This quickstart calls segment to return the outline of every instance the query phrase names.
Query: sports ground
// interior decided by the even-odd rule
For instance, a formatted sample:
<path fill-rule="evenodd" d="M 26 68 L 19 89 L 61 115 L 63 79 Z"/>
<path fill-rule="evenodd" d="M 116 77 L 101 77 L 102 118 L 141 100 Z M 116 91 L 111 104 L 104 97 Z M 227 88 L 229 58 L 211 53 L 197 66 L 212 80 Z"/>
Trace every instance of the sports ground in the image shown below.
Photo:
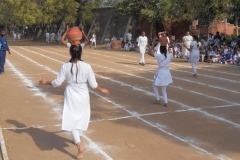
<path fill-rule="evenodd" d="M 170 67 L 174 83 L 167 87 L 169 103 L 167 108 L 162 105 L 151 104 L 155 99 L 152 88 L 153 76 L 158 67 L 155 59 L 146 55 L 146 66 L 138 65 L 139 56 L 138 52 L 128 52 L 113 50 L 106 50 L 103 45 L 95 50 L 86 46 L 83 52 L 83 58 L 85 62 L 91 64 L 100 87 L 106 88 L 110 91 L 110 95 L 106 96 L 90 88 L 91 106 L 91 122 L 88 129 L 81 139 L 84 149 L 84 159 L 89 160 L 202 160 L 227 159 L 240 160 L 240 70 L 239 66 L 200 63 L 197 65 L 198 77 L 193 78 L 190 64 L 180 59 L 173 59 Z M 0 131 L 1 149 L 4 160 L 62 160 L 75 159 L 77 150 L 72 141 L 70 133 L 61 131 L 61 118 L 63 106 L 63 95 L 65 83 L 60 87 L 55 89 L 49 86 L 38 85 L 38 81 L 43 78 L 50 80 L 54 79 L 63 63 L 67 62 L 70 56 L 67 47 L 55 44 L 46 45 L 40 42 L 23 42 L 10 42 L 10 46 L 12 55 L 7 55 L 7 61 L 5 67 L 6 75 L 0 75 Z"/>

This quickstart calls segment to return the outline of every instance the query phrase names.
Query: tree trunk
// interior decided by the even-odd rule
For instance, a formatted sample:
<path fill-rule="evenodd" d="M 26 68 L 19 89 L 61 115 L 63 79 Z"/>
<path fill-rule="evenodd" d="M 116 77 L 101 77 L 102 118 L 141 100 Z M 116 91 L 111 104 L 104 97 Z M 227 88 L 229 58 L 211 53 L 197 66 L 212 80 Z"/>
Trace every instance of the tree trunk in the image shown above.
<path fill-rule="evenodd" d="M 153 22 L 151 22 L 151 26 L 150 37 L 151 42 L 153 38 L 152 39 L 153 35 L 152 37 L 153 29 Z"/>

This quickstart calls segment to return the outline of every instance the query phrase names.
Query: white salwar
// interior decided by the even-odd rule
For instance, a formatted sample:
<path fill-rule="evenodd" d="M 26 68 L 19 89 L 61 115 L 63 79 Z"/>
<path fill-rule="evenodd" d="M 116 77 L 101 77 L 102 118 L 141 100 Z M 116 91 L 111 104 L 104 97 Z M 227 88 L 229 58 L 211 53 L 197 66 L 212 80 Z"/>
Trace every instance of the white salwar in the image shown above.
<path fill-rule="evenodd" d="M 143 63 L 144 65 L 145 61 L 144 55 L 146 51 L 146 47 L 148 43 L 148 38 L 145 36 L 140 36 L 138 41 L 138 45 L 140 53 L 140 63 Z"/>
<path fill-rule="evenodd" d="M 184 36 L 183 39 L 183 43 L 187 46 L 185 47 L 183 45 L 182 49 L 182 53 L 184 57 L 185 61 L 186 60 L 189 58 L 190 52 L 185 48 L 188 47 L 186 48 L 190 48 L 190 45 L 193 40 L 193 38 L 190 34 L 189 36 Z"/>
<path fill-rule="evenodd" d="M 56 79 L 51 82 L 53 86 L 53 87 L 57 87 L 61 85 L 66 78 L 67 82 L 66 88 L 64 94 L 64 104 L 62 124 L 62 130 L 71 131 L 75 129 L 82 130 L 87 130 L 90 118 L 90 103 L 89 92 L 87 84 L 87 80 L 88 82 L 92 88 L 96 88 L 98 85 L 95 78 L 93 71 L 90 65 L 84 62 L 80 61 L 76 62 L 78 63 L 71 63 L 69 62 L 64 64 L 58 74 L 57 79 Z M 71 74 L 71 68 L 72 66 L 72 70 L 73 74 Z"/>
<path fill-rule="evenodd" d="M 190 46 L 192 46 L 192 49 L 190 53 L 189 62 L 191 63 L 193 72 L 195 74 L 197 74 L 196 67 L 196 63 L 199 62 L 199 56 L 200 52 L 199 48 L 201 45 L 201 43 L 199 42 L 197 43 L 196 41 L 192 41 L 194 42 L 191 42 Z"/>

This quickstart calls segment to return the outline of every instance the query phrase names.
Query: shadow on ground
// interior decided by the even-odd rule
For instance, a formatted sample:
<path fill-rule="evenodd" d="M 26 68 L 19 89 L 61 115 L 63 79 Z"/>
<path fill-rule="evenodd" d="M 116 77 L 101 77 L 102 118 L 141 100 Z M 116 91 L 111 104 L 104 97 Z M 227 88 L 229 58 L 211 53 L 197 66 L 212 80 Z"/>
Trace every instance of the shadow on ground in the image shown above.
<path fill-rule="evenodd" d="M 37 147 L 42 151 L 50 151 L 54 149 L 55 149 L 70 156 L 70 157 L 75 158 L 75 156 L 70 153 L 66 150 L 64 148 L 70 146 L 66 143 L 73 143 L 73 142 L 56 134 L 54 133 L 56 132 L 50 132 L 43 130 L 39 128 L 31 128 L 33 127 L 27 128 L 27 126 L 15 120 L 6 120 L 7 123 L 15 125 L 16 128 L 25 128 L 26 126 L 26 129 L 21 129 L 9 130 L 17 134 L 20 134 L 25 133 L 32 137 L 33 140 Z"/>

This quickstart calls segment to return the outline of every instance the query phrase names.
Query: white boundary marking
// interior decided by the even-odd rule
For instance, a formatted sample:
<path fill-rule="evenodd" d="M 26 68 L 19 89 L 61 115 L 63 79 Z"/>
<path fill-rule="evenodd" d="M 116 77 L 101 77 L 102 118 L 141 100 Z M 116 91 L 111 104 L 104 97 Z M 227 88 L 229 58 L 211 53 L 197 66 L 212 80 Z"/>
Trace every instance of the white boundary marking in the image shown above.
<path fill-rule="evenodd" d="M 235 93 L 240 93 L 240 92 L 236 91 L 228 90 L 228 89 L 216 86 L 209 85 L 204 83 L 191 81 L 189 80 L 185 80 L 181 78 L 177 78 L 176 76 L 176 80 L 177 79 L 184 81 L 195 83 L 201 85 L 210 86 L 210 87 L 223 90 Z M 139 78 L 144 79 L 149 81 L 153 81 L 154 80 L 150 79 L 139 76 L 134 75 L 129 73 L 114 69 L 99 65 L 97 66 L 99 66 L 103 68 L 105 68 L 116 71 L 121 72 L 125 74 L 133 76 Z M 192 93 L 194 92 L 196 94 L 200 94 L 200 95 L 220 100 L 225 101 L 229 103 L 233 103 L 231 102 L 217 97 L 209 96 L 208 96 L 204 94 L 202 94 L 198 92 L 191 91 Z M 64 57 L 68 57 L 66 56 L 49 51 L 48 51 L 34 47 L 32 47 L 40 50 L 41 50 L 45 52 L 51 53 Z M 148 71 L 143 69 L 135 68 L 137 67 L 132 67 L 128 65 L 125 65 L 121 64 L 123 66 L 124 66 L 136 69 L 143 70 L 149 72 L 154 73 L 156 72 Z M 180 89 L 181 90 L 189 91 L 190 90 L 184 89 L 182 88 L 177 86 L 169 85 L 169 86 Z M 113 63 L 118 65 L 121 65 L 119 64 L 109 61 L 101 59 L 99 60 L 104 61 L 109 63 Z M 91 53 L 94 54 L 95 54 L 106 57 L 110 57 L 111 56 L 102 55 L 95 53 Z M 100 59 L 98 58 L 97 58 L 91 57 L 91 59 Z M 93 65 L 97 65 L 98 64 L 91 64 Z M 88 57 L 90 56 L 84 55 L 87 57 Z M 123 59 L 126 60 L 128 59 Z M 237 102 L 236 104 L 238 104 Z"/>
<path fill-rule="evenodd" d="M 240 126 L 240 124 L 235 123 L 229 120 L 225 119 L 221 117 L 216 116 L 205 111 L 200 110 L 184 104 L 180 102 L 170 99 L 168 99 L 169 101 L 179 105 L 180 106 L 185 107 L 183 108 L 191 109 L 191 111 L 196 111 L 201 113 L 204 114 L 204 115 L 223 122 L 228 123 L 239 128 Z M 115 80 L 111 78 L 108 78 L 99 74 L 94 73 L 96 74 L 94 75 L 100 76 L 102 78 L 107 79 L 113 82 L 118 83 L 121 85 L 130 87 L 134 90 L 140 91 L 152 96 L 155 96 L 154 93 L 146 91 L 146 90 L 124 83 L 120 81 Z M 42 56 L 52 60 L 54 58 L 51 58 L 47 56 L 40 54 L 41 53 L 30 51 L 32 50 L 25 49 L 31 52 Z M 233 103 L 229 101 L 225 100 L 222 100 L 228 102 L 232 105 L 237 105 L 240 103 Z M 58 60 L 53 60 L 62 63 L 64 63 Z M 196 92 L 192 91 L 192 92 L 197 94 L 199 92 Z M 61 54 L 54 53 L 54 54 L 59 55 Z M 62 55 L 60 56 L 67 57 L 63 55 Z M 145 79 L 147 78 L 142 77 Z M 214 98 L 218 99 L 217 97 Z M 161 95 L 160 97 L 162 98 Z M 21 48 L 23 49 L 25 48 Z M 200 92 L 199 94 L 201 94 Z M 202 95 L 204 95 L 203 93 Z"/>
<path fill-rule="evenodd" d="M 19 78 L 28 86 L 30 86 L 34 89 L 30 89 L 35 91 L 38 93 L 34 95 L 39 96 L 40 96 L 44 98 L 44 100 L 46 100 L 48 102 L 53 103 L 53 100 L 50 100 L 46 98 L 46 94 L 42 93 L 39 88 L 35 87 L 33 83 L 28 79 L 19 71 L 13 66 L 9 60 L 5 61 L 7 62 L 10 68 L 15 74 L 19 76 Z M 97 147 L 97 149 L 99 149 L 101 150 L 97 150 L 98 152 L 102 154 L 106 159 L 107 157 L 107 160 L 112 160 L 108 158 L 111 156 L 109 156 L 105 157 L 107 154 L 102 150 L 101 149 L 100 147 Z M 61 115 L 59 113 L 53 109 L 53 112 L 54 110 L 56 114 L 57 113 L 60 117 Z M 96 149 L 96 148 L 97 144 L 93 145 L 96 147 L 94 148 L 92 149 Z M 45 69 L 52 72 L 51 69 L 49 70 L 45 68 L 43 69 Z M 91 141 L 92 145 L 93 144 L 95 143 Z M 15 53 L 16 51 L 12 49 Z M 35 64 L 38 64 L 36 61 Z M 42 65 L 40 64 L 39 64 L 40 66 Z M 89 137 L 88 140 L 90 140 Z M 83 136 L 86 137 L 88 136 Z M 28 60 L 30 60 L 29 58 Z"/>
<path fill-rule="evenodd" d="M 202 152 L 212 156 L 214 156 L 216 155 L 214 155 L 206 150 L 196 145 L 191 143 L 191 141 L 188 142 L 188 141 L 177 136 L 163 129 L 163 127 L 159 126 L 156 124 L 154 124 L 142 118 L 136 113 L 128 110 L 122 106 L 111 101 L 107 98 L 102 96 L 95 92 L 91 91 L 90 92 L 98 96 L 112 104 L 116 107 L 125 111 L 136 118 L 149 125 L 154 128 L 155 128 L 171 137 L 172 137 L 182 142 L 187 144 L 192 147 Z M 215 156 L 219 159 L 222 160 L 224 160 L 225 156 L 224 155 L 224 159 L 222 156 Z"/>
<path fill-rule="evenodd" d="M 225 88 L 221 87 L 208 84 L 200 82 L 188 80 L 189 79 L 185 79 L 174 76 L 172 76 L 173 78 L 187 82 L 193 83 L 197 84 L 202 85 L 216 89 L 218 89 L 234 93 L 236 93 L 240 94 L 240 92 L 238 91 L 232 90 Z M 151 73 L 156 73 L 156 72 L 140 68 L 129 66 L 131 65 L 120 64 L 105 60 L 101 59 L 99 60 L 103 61 L 116 64 L 119 65 L 125 66 L 129 68 L 137 69 L 143 71 L 145 71 Z M 127 61 L 132 62 L 136 62 L 128 59 L 119 58 L 117 57 L 113 57 L 109 56 L 96 53 L 87 51 L 83 51 L 86 52 L 97 55 L 104 57 L 106 57 L 118 59 Z M 64 55 L 59 54 L 49 51 L 44 50 L 39 48 L 33 47 L 34 48 L 41 50 L 45 52 L 56 54 L 64 57 L 68 57 L 66 56 L 62 56 Z M 55 49 L 55 50 L 62 51 L 62 50 Z M 92 58 L 96 59 L 98 58 L 91 57 L 92 60 Z M 180 70 L 176 70 L 174 71 L 178 71 Z M 86 56 L 85 54 L 84 56 Z"/>
<path fill-rule="evenodd" d="M 178 110 L 167 112 L 154 112 L 150 113 L 138 114 L 139 117 L 142 117 L 156 115 L 162 115 L 166 114 L 177 113 L 184 112 L 193 111 L 193 109 L 181 109 L 183 110 Z M 50 125 L 52 126 L 46 125 L 44 126 L 32 125 L 24 127 L 14 127 L 6 128 L 2 128 L 2 130 L 22 130 L 32 128 L 39 128 L 50 127 L 54 127 L 61 126 L 61 124 L 56 124 L 58 125 Z M 134 118 L 136 116 L 121 116 L 123 117 L 118 117 L 106 119 L 99 119 L 91 121 L 90 122 L 90 123 L 94 123 L 104 121 L 112 121 L 126 119 L 130 118 Z M 222 106 L 213 106 L 205 108 L 197 108 L 194 110 L 201 110 L 205 109 L 220 108 L 236 106 L 237 105 L 224 105 Z M 240 105 L 240 104 L 238 105 L 239 107 Z"/>
<path fill-rule="evenodd" d="M 139 119 L 145 123 L 146 123 L 151 126 L 158 129 L 159 130 L 183 142 L 188 144 L 196 149 L 208 154 L 213 155 L 213 154 L 193 144 L 190 144 L 192 143 L 185 141 L 187 140 L 181 139 L 181 138 L 174 135 L 173 134 L 166 131 L 153 124 L 152 123 L 145 120 L 141 118 L 138 114 L 139 113 L 132 112 L 124 108 L 120 105 L 115 103 L 100 95 L 92 91 L 90 91 L 90 92 L 95 94 L 103 99 L 104 99 L 113 104 L 114 104 L 114 106 L 126 111 L 127 112 L 131 115 L 134 116 Z M 222 159 L 222 157 L 217 157 L 220 159 Z M 195 110 L 194 107 L 193 109 Z M 44 57 L 46 57 L 45 55 Z M 120 83 L 122 83 L 121 81 Z"/>
<path fill-rule="evenodd" d="M 201 74 L 198 73 L 198 75 L 199 75 L 209 78 L 216 79 L 220 80 L 219 79 L 227 81 L 234 83 L 240 83 L 239 81 L 231 80 L 224 78 L 212 76 Z M 136 59 L 136 57 L 128 56 L 119 54 L 111 53 L 110 54 L 123 57 L 127 57 Z M 171 68 L 169 69 L 176 71 L 183 72 L 187 73 L 192 74 L 192 72 L 179 70 Z M 156 62 L 156 60 L 145 58 L 148 60 L 154 62 Z M 180 65 L 173 62 L 170 63 L 174 65 Z M 188 68 L 190 68 L 192 67 L 181 65 Z M 110 52 L 105 52 L 108 53 Z M 133 61 L 136 62 L 138 61 Z M 201 69 L 200 67 L 199 69 Z"/>
<path fill-rule="evenodd" d="M 9 160 L 6 148 L 4 139 L 1 126 L 0 124 L 0 140 L 1 150 L 3 158 L 3 160 Z"/>
<path fill-rule="evenodd" d="M 119 58 L 117 57 L 113 57 L 109 56 L 96 53 L 92 52 L 89 52 L 89 53 L 104 57 L 106 57 L 118 59 L 130 62 L 136 62 L 128 59 Z M 204 84 L 211 87 L 225 90 L 230 91 L 230 90 L 220 87 L 214 86 L 208 84 Z M 177 72 L 184 72 L 189 73 L 191 72 L 185 71 L 184 71 L 176 69 L 170 68 L 170 70 L 173 70 Z M 240 82 L 231 80 L 229 79 L 225 79 L 224 77 L 223 81 L 224 80 L 236 83 L 240 83 Z M 149 71 L 145 69 L 137 68 L 140 70 L 144 70 L 148 72 L 155 73 L 157 72 Z M 189 81 L 191 80 L 184 80 L 184 79 L 172 76 L 174 78 L 185 81 Z M 133 67 L 129 65 L 123 64 L 120 65 L 127 66 L 132 68 L 136 68 L 137 67 Z M 201 84 L 201 82 L 196 82 L 192 81 L 190 82 L 195 83 L 199 84 L 197 83 Z M 234 91 L 231 92 L 235 92 L 239 93 L 240 92 Z M 157 66 L 157 64 L 156 64 L 152 66 Z M 101 59 L 103 61 L 107 61 L 102 59 Z M 220 79 L 221 79 L 221 77 L 217 77 Z M 114 63 L 117 64 L 119 63 Z M 210 78 L 212 77 L 211 75 Z M 216 78 L 215 76 L 214 78 Z M 172 62 L 171 63 L 172 65 Z"/>
<path fill-rule="evenodd" d="M 227 72 L 223 72 L 210 69 L 200 68 L 202 67 L 197 67 L 197 69 L 209 71 L 221 73 L 235 75 L 236 76 L 240 76 L 239 74 L 231 73 Z M 105 52 L 105 53 L 112 54 L 118 56 L 125 57 L 134 58 L 135 60 L 136 57 L 124 55 L 122 54 L 118 54 L 111 52 L 107 52 L 109 51 Z M 179 65 L 179 66 L 181 65 L 175 62 L 171 62 L 171 64 L 175 65 Z M 192 68 L 190 66 L 182 65 L 181 66 L 189 68 Z M 152 59 L 146 58 L 146 60 L 154 61 Z M 206 65 L 208 64 L 205 63 L 200 63 Z M 211 64 L 216 66 L 218 64 Z M 98 50 L 94 50 L 94 51 L 99 52 Z M 146 56 L 148 56 L 147 53 Z M 186 63 L 187 65 L 187 62 Z"/>

